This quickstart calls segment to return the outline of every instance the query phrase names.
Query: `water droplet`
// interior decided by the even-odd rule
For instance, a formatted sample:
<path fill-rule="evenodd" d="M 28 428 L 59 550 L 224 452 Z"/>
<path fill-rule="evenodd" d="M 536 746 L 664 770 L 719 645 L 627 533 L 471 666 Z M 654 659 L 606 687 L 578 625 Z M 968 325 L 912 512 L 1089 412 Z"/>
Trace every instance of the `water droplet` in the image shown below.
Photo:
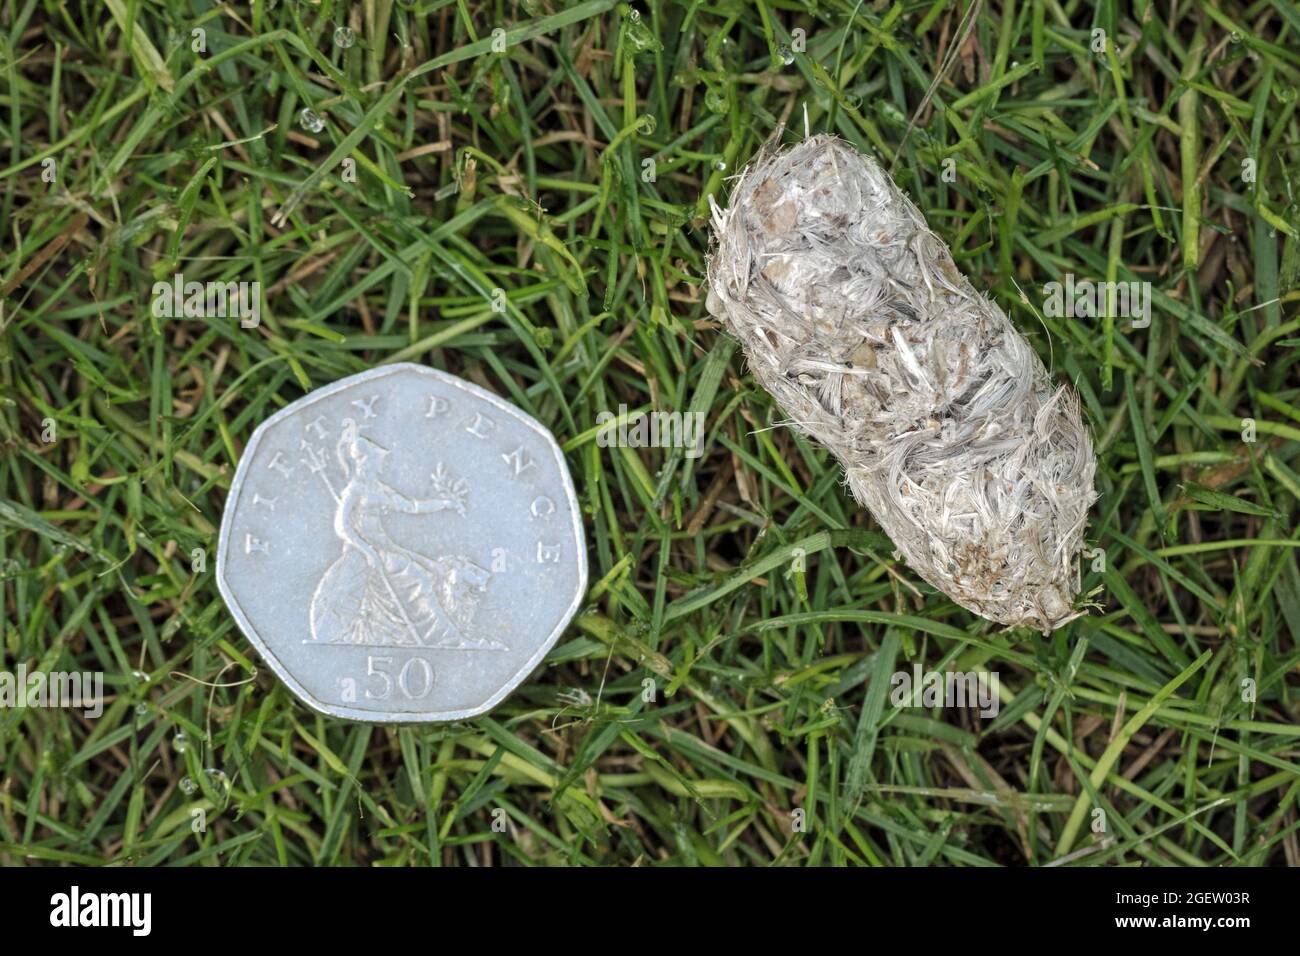
<path fill-rule="evenodd" d="M 349 49 L 355 44 L 355 34 L 351 29 L 345 26 L 340 26 L 334 31 L 333 38 L 333 42 L 335 46 L 341 49 Z"/>
<path fill-rule="evenodd" d="M 631 8 L 628 14 L 629 21 L 635 23 L 640 21 L 641 15 L 639 11 L 634 8 Z"/>
<path fill-rule="evenodd" d="M 181 731 L 176 733 L 173 739 L 173 747 L 176 753 L 181 754 L 185 753 L 188 748 L 188 738 L 185 732 Z"/>
<path fill-rule="evenodd" d="M 794 63 L 795 57 L 794 52 L 786 45 L 783 44 L 778 47 L 778 55 L 784 64 L 788 66 Z"/>
<path fill-rule="evenodd" d="M 638 126 L 641 132 L 645 135 L 650 135 L 654 133 L 657 126 L 657 122 L 654 116 L 650 114 L 643 114 L 637 119 Z"/>
<path fill-rule="evenodd" d="M 726 93 L 715 87 L 710 87 L 707 91 L 705 97 L 705 104 L 706 108 L 715 113 L 726 113 L 728 108 Z"/>
<path fill-rule="evenodd" d="M 1234 31 L 1230 35 L 1230 43 L 1236 44 L 1241 42 L 1241 37 L 1240 33 Z"/>
<path fill-rule="evenodd" d="M 309 108 L 305 108 L 300 111 L 299 118 L 300 125 L 311 133 L 320 133 L 324 128 L 324 122 L 322 118 Z"/>
<path fill-rule="evenodd" d="M 146 672 L 139 670 L 132 671 L 132 677 L 137 681 L 144 684 L 149 684 L 149 677 Z"/>
<path fill-rule="evenodd" d="M 204 772 L 212 786 L 223 793 L 229 789 L 230 783 L 227 776 L 223 771 L 213 768 L 207 768 Z"/>
<path fill-rule="evenodd" d="M 639 16 L 635 19 L 629 18 L 629 24 L 625 35 L 628 44 L 635 53 L 663 49 L 656 36 L 645 23 L 641 22 Z"/>
<path fill-rule="evenodd" d="M 219 769 L 211 768 L 206 768 L 204 773 L 208 780 L 208 784 L 216 793 L 219 799 L 224 800 L 229 798 L 231 787 L 231 782 L 225 773 Z"/>
<path fill-rule="evenodd" d="M 187 795 L 193 795 L 198 789 L 197 784 L 193 779 L 187 776 L 181 780 L 179 785 L 181 790 Z"/>
<path fill-rule="evenodd" d="M 143 702 L 136 705 L 134 712 L 137 717 L 146 717 L 149 713 L 149 706 Z"/>
<path fill-rule="evenodd" d="M 727 169 L 727 165 L 725 161 L 721 159 L 717 159 L 713 164 L 713 168 L 718 171 L 724 171 Z"/>

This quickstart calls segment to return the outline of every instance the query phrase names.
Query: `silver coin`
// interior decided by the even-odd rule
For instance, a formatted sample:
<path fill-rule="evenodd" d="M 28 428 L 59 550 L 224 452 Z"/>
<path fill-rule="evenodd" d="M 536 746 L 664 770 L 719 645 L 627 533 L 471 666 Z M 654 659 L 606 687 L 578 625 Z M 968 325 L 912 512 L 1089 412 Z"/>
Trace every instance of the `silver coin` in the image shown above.
<path fill-rule="evenodd" d="M 470 717 L 493 708 L 537 667 L 576 612 L 586 588 L 587 564 L 582 520 L 570 475 L 559 446 L 546 428 L 509 402 L 454 376 L 415 364 L 396 364 L 360 373 L 315 391 L 271 416 L 256 429 L 240 460 L 223 515 L 216 569 L 219 590 L 240 628 L 262 657 L 303 702 L 330 716 L 374 722 L 448 721 Z"/>

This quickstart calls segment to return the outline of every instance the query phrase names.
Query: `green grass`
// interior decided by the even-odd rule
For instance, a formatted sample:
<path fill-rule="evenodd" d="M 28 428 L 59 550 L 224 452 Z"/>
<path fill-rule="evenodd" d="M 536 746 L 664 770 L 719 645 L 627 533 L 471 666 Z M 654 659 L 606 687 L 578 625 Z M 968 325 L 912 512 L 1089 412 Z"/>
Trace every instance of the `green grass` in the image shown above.
<path fill-rule="evenodd" d="M 811 865 L 1300 864 L 1300 579 L 1295 521 L 1300 497 L 1300 206 L 1300 8 L 1290 0 L 1156 3 L 934 2 L 645 2 L 635 23 L 612 1 L 212 4 L 206 0 L 0 0 L 0 596 L 4 669 L 103 670 L 112 699 L 98 721 L 69 710 L 0 709 L 0 863 L 384 865 L 487 863 Z M 1047 637 L 984 623 L 921 584 L 845 492 L 829 456 L 790 430 L 703 307 L 708 200 L 784 122 L 786 141 L 802 135 L 836 131 L 891 167 L 974 282 L 1011 314 L 1059 379 L 1075 382 L 1096 437 L 1100 469 L 1083 582 L 1094 612 Z M 418 360 L 483 384 L 549 425 L 565 448 L 584 509 L 592 568 L 589 601 L 541 670 L 489 716 L 449 727 L 394 729 L 325 720 L 298 704 L 253 653 L 222 605 L 212 576 L 215 530 L 239 453 L 258 421 L 314 388 L 381 362 Z M 888 676 L 913 665 L 999 673 L 1003 709 L 989 721 L 963 709 L 895 710 Z M 265 305 L 256 330 L 228 318 L 156 319 L 149 308 L 152 282 L 182 270 L 188 280 L 260 281 Z M 705 455 L 597 446 L 596 414 L 618 408 L 707 411 Z M 1153 323 L 1044 316 L 1042 286 L 1065 275 L 1152 283 Z M 344 20 L 358 39 L 344 51 L 330 39 Z M 304 106 L 325 118 L 319 134 L 298 125 Z"/>

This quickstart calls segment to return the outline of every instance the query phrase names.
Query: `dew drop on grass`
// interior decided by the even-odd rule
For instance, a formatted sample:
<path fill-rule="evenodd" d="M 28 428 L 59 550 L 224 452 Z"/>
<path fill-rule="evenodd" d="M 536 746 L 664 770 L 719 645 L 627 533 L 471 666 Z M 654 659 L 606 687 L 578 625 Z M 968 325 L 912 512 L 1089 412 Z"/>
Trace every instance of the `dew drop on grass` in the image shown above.
<path fill-rule="evenodd" d="M 188 738 L 185 732 L 181 731 L 176 733 L 173 739 L 173 747 L 175 752 L 179 754 L 184 754 L 188 748 Z"/>
<path fill-rule="evenodd" d="M 787 46 L 783 44 L 778 47 L 778 54 L 783 63 L 788 66 L 794 63 L 795 57 L 793 51 Z"/>
<path fill-rule="evenodd" d="M 320 133 L 324 128 L 324 121 L 318 114 L 308 108 L 303 108 L 299 114 L 299 122 L 302 127 L 312 133 Z"/>
<path fill-rule="evenodd" d="M 333 42 L 335 46 L 341 49 L 349 49 L 355 44 L 355 34 L 351 29 L 345 26 L 340 26 L 334 31 L 333 38 Z"/>
<path fill-rule="evenodd" d="M 721 90 L 715 87 L 710 87 L 705 94 L 705 104 L 706 108 L 715 113 L 723 113 L 727 112 L 727 98 L 725 93 Z"/>
<path fill-rule="evenodd" d="M 721 159 L 717 159 L 719 160 L 714 161 L 713 166 L 714 169 L 721 172 L 727 170 L 727 165 L 725 161 Z"/>
<path fill-rule="evenodd" d="M 650 114 L 643 114 L 637 119 L 638 126 L 642 134 L 646 135 L 650 135 L 654 133 L 657 126 L 657 122 L 654 116 Z"/>
<path fill-rule="evenodd" d="M 626 35 L 626 40 L 634 52 L 642 52 L 660 49 L 659 41 L 653 32 L 639 19 L 630 20 Z"/>
<path fill-rule="evenodd" d="M 149 713 L 149 709 L 148 705 L 142 702 L 137 705 L 134 711 L 135 715 L 140 718 L 147 717 Z"/>
<path fill-rule="evenodd" d="M 193 795 L 196 791 L 198 789 L 197 784 L 193 779 L 187 776 L 181 780 L 179 785 L 181 790 L 187 795 Z"/>

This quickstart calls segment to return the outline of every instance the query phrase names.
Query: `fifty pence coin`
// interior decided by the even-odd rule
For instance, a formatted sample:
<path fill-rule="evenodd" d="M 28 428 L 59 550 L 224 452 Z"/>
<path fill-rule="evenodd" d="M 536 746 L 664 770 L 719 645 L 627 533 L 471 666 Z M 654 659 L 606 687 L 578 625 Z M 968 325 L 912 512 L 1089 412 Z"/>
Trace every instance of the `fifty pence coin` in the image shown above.
<path fill-rule="evenodd" d="M 330 716 L 373 722 L 428 722 L 469 718 L 495 706 L 537 667 L 574 615 L 586 590 L 587 564 L 582 520 L 570 475 L 557 442 L 546 428 L 512 404 L 455 376 L 415 364 L 394 364 L 355 375 L 314 391 L 268 418 L 254 432 L 239 463 L 222 519 L 216 570 L 219 590 L 243 633 L 280 678 L 308 705 Z"/>

